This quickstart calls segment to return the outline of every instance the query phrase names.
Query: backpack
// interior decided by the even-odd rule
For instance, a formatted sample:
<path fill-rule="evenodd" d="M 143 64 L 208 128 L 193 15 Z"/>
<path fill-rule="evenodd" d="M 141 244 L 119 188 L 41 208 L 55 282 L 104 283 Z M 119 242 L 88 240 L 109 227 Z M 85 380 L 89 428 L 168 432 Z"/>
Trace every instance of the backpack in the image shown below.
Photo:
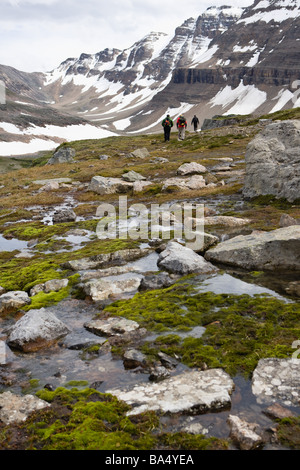
<path fill-rule="evenodd" d="M 185 118 L 184 117 L 180 117 L 179 120 L 179 124 L 182 126 L 184 126 L 186 122 Z"/>
<path fill-rule="evenodd" d="M 165 119 L 164 126 L 166 127 L 170 127 L 171 125 L 170 121 L 167 119 Z"/>

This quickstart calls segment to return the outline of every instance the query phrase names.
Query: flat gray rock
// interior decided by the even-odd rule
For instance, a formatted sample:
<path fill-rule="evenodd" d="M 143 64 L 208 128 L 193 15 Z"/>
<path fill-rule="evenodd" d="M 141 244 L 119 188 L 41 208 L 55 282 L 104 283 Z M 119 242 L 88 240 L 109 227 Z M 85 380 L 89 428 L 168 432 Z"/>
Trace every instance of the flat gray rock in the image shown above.
<path fill-rule="evenodd" d="M 24 422 L 30 414 L 34 411 L 40 410 L 46 408 L 50 406 L 46 401 L 40 399 L 35 396 L 31 395 L 20 396 L 8 391 L 0 394 L 0 421 L 7 425 L 14 423 Z"/>
<path fill-rule="evenodd" d="M 253 373 L 252 384 L 252 392 L 257 398 L 258 403 L 264 404 L 267 403 L 281 402 L 288 406 L 299 406 L 300 398 L 300 359 L 294 358 L 287 359 L 271 358 L 261 359 Z"/>
<path fill-rule="evenodd" d="M 191 249 L 187 247 L 183 246 L 176 242 L 168 242 L 166 249 L 159 254 L 159 258 L 157 264 L 159 268 L 164 269 L 172 273 L 180 274 L 184 275 L 194 273 L 201 273 L 205 274 L 214 273 L 219 270 L 209 262 L 208 262 L 201 256 L 196 253 Z"/>
<path fill-rule="evenodd" d="M 231 404 L 231 394 L 234 388 L 234 383 L 228 374 L 221 369 L 212 369 L 204 371 L 191 371 L 169 378 L 157 383 L 149 383 L 139 384 L 130 390 L 114 389 L 106 391 L 132 406 L 132 410 L 127 414 L 132 415 L 148 411 L 155 411 L 165 413 L 182 413 L 186 412 L 195 414 L 210 411 L 223 409 Z"/>
<path fill-rule="evenodd" d="M 121 317 L 111 317 L 109 318 L 92 320 L 84 324 L 84 326 L 87 330 L 92 332 L 97 335 L 114 336 L 119 336 L 126 333 L 129 333 L 138 329 L 139 325 L 138 323 L 128 319 Z"/>
<path fill-rule="evenodd" d="M 246 269 L 273 270 L 277 269 L 288 270 L 300 270 L 300 225 L 282 228 L 269 232 L 264 232 L 256 231 L 249 235 L 242 236 L 238 236 L 220 243 L 215 247 L 208 250 L 205 254 L 205 259 L 212 262 L 216 262 L 228 265 L 238 266 Z"/>

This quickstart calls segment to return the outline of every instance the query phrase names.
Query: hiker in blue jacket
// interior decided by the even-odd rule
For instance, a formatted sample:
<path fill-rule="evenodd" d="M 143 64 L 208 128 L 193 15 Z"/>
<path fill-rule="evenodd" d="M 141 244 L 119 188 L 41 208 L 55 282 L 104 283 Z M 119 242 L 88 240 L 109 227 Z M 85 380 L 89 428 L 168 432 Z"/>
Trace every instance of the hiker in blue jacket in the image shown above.
<path fill-rule="evenodd" d="M 170 141 L 170 135 L 172 126 L 173 128 L 173 123 L 172 118 L 171 120 L 169 113 L 163 121 L 162 120 L 162 125 L 164 129 L 164 136 L 165 142 L 168 141 Z"/>

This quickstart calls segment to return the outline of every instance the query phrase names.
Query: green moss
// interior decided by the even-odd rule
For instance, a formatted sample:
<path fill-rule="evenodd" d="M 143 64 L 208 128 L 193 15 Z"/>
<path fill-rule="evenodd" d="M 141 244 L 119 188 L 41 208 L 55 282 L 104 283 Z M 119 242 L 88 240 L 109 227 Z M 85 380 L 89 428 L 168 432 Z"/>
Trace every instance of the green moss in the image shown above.
<path fill-rule="evenodd" d="M 279 421 L 279 425 L 277 433 L 279 441 L 282 445 L 294 450 L 300 450 L 300 416 L 292 418 L 286 418 Z"/>
<path fill-rule="evenodd" d="M 48 261 L 35 259 L 27 260 L 14 258 L 3 263 L 1 267 L 0 278 L 0 284 L 7 290 L 22 290 L 27 291 L 35 285 L 40 284 L 52 279 L 62 278 L 66 273 L 62 271 L 58 273 L 59 265 L 50 260 Z"/>
<path fill-rule="evenodd" d="M 35 394 L 52 405 L 48 408 L 32 413 L 25 423 L 7 426 L 2 426 L 0 436 L 0 450 L 7 450 L 14 449 L 14 441 L 16 434 L 18 438 L 18 450 L 127 450 L 224 450 L 228 449 L 228 443 L 224 440 L 185 433 L 162 433 L 159 417 L 152 411 L 131 416 L 126 415 L 131 407 L 110 394 L 104 394 L 89 388 L 84 389 L 59 387 L 54 391 L 43 389 Z"/>
<path fill-rule="evenodd" d="M 179 283 L 169 288 L 136 294 L 132 299 L 116 302 L 105 308 L 105 312 L 126 317 L 136 321 L 149 330 L 169 333 L 143 345 L 143 352 L 147 354 L 150 359 L 155 358 L 158 352 L 162 350 L 170 355 L 179 357 L 182 362 L 191 367 L 222 367 L 233 376 L 239 373 L 250 376 L 256 366 L 259 359 L 267 357 L 291 357 L 293 352 L 292 343 L 300 337 L 300 303 L 288 303 L 266 295 L 252 297 L 247 295 L 217 295 L 209 292 L 199 293 L 187 282 Z M 187 330 L 197 326 L 205 326 L 205 332 L 201 338 L 188 337 L 184 338 L 179 334 L 183 327 Z"/>
<path fill-rule="evenodd" d="M 52 404 L 52 408 L 57 409 L 58 405 L 66 407 L 71 411 L 61 419 L 57 416 L 53 416 L 53 412 L 44 413 L 44 420 L 27 423 L 26 427 L 30 435 L 31 446 L 38 447 L 44 450 L 131 450 L 152 449 L 156 442 L 156 438 L 151 433 L 152 429 L 158 425 L 158 421 L 152 413 L 146 414 L 132 420 L 126 416 L 129 406 L 110 395 L 101 393 L 91 389 L 80 390 L 75 387 L 70 390 L 61 387 L 52 392 L 43 389 L 36 395 Z"/>
<path fill-rule="evenodd" d="M 178 450 L 182 449 L 189 450 L 228 450 L 229 446 L 228 442 L 224 439 L 220 439 L 212 437 L 208 438 L 202 435 L 192 435 L 187 433 L 181 432 L 176 433 L 171 433 L 161 434 L 160 438 L 162 445 L 166 446 L 174 450 Z"/>

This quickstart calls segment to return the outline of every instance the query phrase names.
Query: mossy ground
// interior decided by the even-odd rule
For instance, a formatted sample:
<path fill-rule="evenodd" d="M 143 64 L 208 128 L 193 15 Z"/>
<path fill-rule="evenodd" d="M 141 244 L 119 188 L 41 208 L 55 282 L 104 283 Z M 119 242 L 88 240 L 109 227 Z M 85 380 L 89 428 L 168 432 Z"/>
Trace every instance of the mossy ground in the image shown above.
<path fill-rule="evenodd" d="M 131 407 L 108 394 L 103 394 L 93 389 L 64 388 L 60 387 L 53 392 L 44 389 L 36 393 L 40 398 L 50 403 L 50 407 L 35 413 L 23 424 L 8 426 L 0 425 L 0 450 L 118 450 L 139 450 L 172 449 L 211 450 L 229 448 L 226 440 L 205 437 L 201 435 L 193 436 L 186 433 L 165 433 L 161 431 L 159 419 L 153 411 L 134 416 L 126 416 Z"/>
<path fill-rule="evenodd" d="M 286 303 L 276 298 L 265 295 L 259 296 L 219 294 L 214 294 L 210 292 L 198 293 L 196 289 L 189 284 L 182 281 L 169 288 L 137 294 L 130 300 L 116 302 L 106 307 L 104 311 L 116 316 L 120 315 L 135 321 L 160 335 L 154 340 L 143 345 L 142 350 L 152 359 L 156 359 L 158 351 L 163 351 L 171 356 L 179 358 L 181 362 L 190 367 L 206 368 L 221 367 L 231 375 L 241 374 L 250 377 L 260 358 L 275 357 L 281 358 L 293 356 L 292 343 L 300 337 L 300 306 L 297 302 Z M 181 334 L 200 326 L 205 327 L 205 332 L 201 338 L 185 337 Z"/>

